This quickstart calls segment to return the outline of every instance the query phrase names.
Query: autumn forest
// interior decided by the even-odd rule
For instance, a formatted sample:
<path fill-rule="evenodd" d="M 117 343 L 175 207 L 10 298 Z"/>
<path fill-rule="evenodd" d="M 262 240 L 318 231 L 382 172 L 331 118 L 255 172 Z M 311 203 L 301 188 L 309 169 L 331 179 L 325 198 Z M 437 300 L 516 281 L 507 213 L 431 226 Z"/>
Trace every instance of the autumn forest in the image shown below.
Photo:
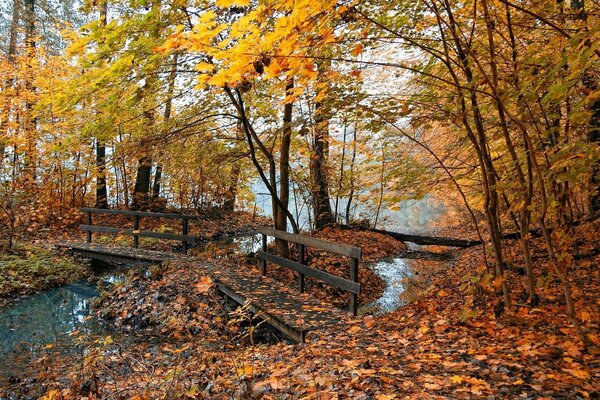
<path fill-rule="evenodd" d="M 394 399 L 463 398 L 584 399 L 600 397 L 600 4 L 595 0 L 364 0 L 0 0 L 0 399 Z"/>

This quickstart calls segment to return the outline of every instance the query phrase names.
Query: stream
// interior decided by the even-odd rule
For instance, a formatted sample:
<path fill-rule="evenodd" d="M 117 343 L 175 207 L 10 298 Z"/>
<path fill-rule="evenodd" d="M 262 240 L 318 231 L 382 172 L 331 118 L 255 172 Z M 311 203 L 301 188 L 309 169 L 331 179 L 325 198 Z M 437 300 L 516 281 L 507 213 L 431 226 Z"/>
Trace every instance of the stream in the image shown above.
<path fill-rule="evenodd" d="M 83 351 L 83 346 L 79 346 L 78 336 L 82 334 L 89 338 L 93 338 L 112 334 L 107 325 L 102 323 L 92 316 L 91 309 L 91 303 L 99 294 L 97 283 L 83 280 L 63 286 L 51 289 L 29 296 L 19 298 L 0 310 L 0 378 L 9 378 L 15 374 L 15 366 L 27 366 L 44 354 L 49 354 L 57 352 L 61 354 L 78 353 Z M 123 279 L 123 275 L 117 272 L 105 274 L 101 279 L 107 284 L 111 284 Z"/>
<path fill-rule="evenodd" d="M 84 347 L 78 338 L 80 334 L 90 339 L 113 335 L 111 329 L 94 316 L 91 306 L 94 298 L 99 295 L 97 282 L 81 281 L 20 298 L 0 309 L 0 381 L 19 375 L 21 371 L 45 354 L 82 354 Z M 390 312 L 402 306 L 403 302 L 400 296 L 405 289 L 402 280 L 412 275 L 411 265 L 419 260 L 410 259 L 400 256 L 365 265 L 374 271 L 386 284 L 386 289 L 380 298 L 362 307 L 359 312 L 377 314 Z M 206 242 L 191 249 L 191 255 L 199 256 L 203 253 L 210 253 L 212 257 L 223 258 L 235 254 L 249 254 L 261 248 L 260 234 L 228 238 Z M 424 231 L 428 223 L 441 215 L 437 206 L 433 213 L 426 204 L 417 202 L 413 215 L 408 221 L 418 221 L 417 227 L 404 225 L 403 231 Z M 100 280 L 106 285 L 114 283 L 123 279 L 122 269 L 105 270 Z M 396 229 L 398 219 L 391 224 Z M 409 250 L 421 247 L 409 245 Z"/>

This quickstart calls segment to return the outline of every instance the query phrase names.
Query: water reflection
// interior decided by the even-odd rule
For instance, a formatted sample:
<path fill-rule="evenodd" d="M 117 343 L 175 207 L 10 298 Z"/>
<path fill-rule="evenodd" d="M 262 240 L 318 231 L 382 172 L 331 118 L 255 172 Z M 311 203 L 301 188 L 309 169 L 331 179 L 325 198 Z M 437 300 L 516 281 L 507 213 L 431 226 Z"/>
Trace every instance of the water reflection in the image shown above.
<path fill-rule="evenodd" d="M 361 313 L 368 312 L 374 314 L 379 314 L 393 311 L 405 304 L 400 295 L 406 290 L 402 280 L 411 276 L 412 272 L 409 263 L 412 261 L 402 258 L 396 258 L 392 259 L 384 260 L 372 264 L 369 268 L 375 272 L 385 283 L 386 287 L 381 297 L 362 307 Z"/>
<path fill-rule="evenodd" d="M 40 353 L 46 349 L 52 348 L 53 352 L 73 351 L 77 335 L 72 334 L 77 331 L 82 334 L 90 335 L 103 334 L 107 333 L 107 328 L 94 318 L 90 317 L 91 311 L 91 299 L 99 295 L 96 284 L 83 281 L 52 289 L 27 297 L 0 309 L 0 377 L 6 377 L 16 374 L 20 366 L 25 366 L 38 357 Z"/>

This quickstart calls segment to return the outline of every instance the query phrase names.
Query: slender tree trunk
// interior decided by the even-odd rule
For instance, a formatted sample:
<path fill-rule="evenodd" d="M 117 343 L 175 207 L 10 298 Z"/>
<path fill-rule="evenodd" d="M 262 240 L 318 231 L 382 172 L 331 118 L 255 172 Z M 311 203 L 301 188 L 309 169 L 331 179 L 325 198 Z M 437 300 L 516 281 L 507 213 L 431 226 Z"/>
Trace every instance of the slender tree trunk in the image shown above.
<path fill-rule="evenodd" d="M 275 221 L 275 228 L 283 231 L 287 231 L 287 217 L 286 213 L 289 209 L 290 177 L 290 168 L 289 161 L 292 130 L 292 119 L 293 103 L 288 100 L 284 105 L 282 132 L 282 136 L 280 146 L 279 175 L 280 181 L 279 191 L 281 204 L 278 208 Z M 283 256 L 286 257 L 289 255 L 289 247 L 287 241 L 277 241 L 277 244 Z M 288 78 L 285 89 L 286 91 L 286 96 L 290 96 L 294 87 L 294 83 L 293 78 Z"/>
<path fill-rule="evenodd" d="M 353 131 L 353 140 L 352 155 L 349 174 L 350 174 L 350 189 L 346 206 L 345 213 L 345 220 L 346 224 L 350 224 L 351 209 L 351 205 L 353 200 L 355 188 L 355 181 L 354 170 L 357 152 L 357 125 L 355 124 Z"/>
<path fill-rule="evenodd" d="M 108 208 L 108 200 L 106 178 L 106 148 L 102 142 L 97 139 L 96 142 L 96 188 L 96 200 L 95 207 L 104 209 Z"/>
<path fill-rule="evenodd" d="M 106 177 L 106 148 L 103 140 L 96 138 L 96 200 L 95 207 L 104 209 L 108 208 L 108 193 Z M 107 1 L 104 1 L 101 6 L 100 11 L 100 22 L 102 26 L 106 27 L 107 23 Z"/>
<path fill-rule="evenodd" d="M 327 91 L 327 87 L 317 90 L 316 96 L 323 98 L 315 103 L 315 113 L 314 118 L 315 122 L 313 144 L 313 149 L 314 153 L 311 157 L 310 164 L 310 173 L 312 181 L 312 200 L 315 219 L 315 229 L 320 230 L 334 222 L 330 201 L 328 183 L 326 159 L 328 151 L 329 141 L 329 124 L 331 117 L 331 112 L 326 93 L 324 95 L 323 91 Z M 319 66 L 319 75 L 321 81 L 325 81 L 324 75 L 329 69 L 330 61 L 322 62 Z"/>
<path fill-rule="evenodd" d="M 5 104 L 2 105 L 2 116 L 0 116 L 0 169 L 3 167 L 6 148 L 6 140 L 9 135 L 9 121 L 11 117 L 11 97 L 6 96 L 5 100 Z M 15 68 L 15 60 L 17 35 L 19 8 L 19 0 L 13 0 L 13 6 L 12 17 L 9 32 L 10 38 L 9 36 L 8 60 L 12 68 Z M 14 80 L 12 76 L 6 83 L 6 86 L 2 89 L 6 93 L 13 90 Z"/>
<path fill-rule="evenodd" d="M 34 115 L 32 96 L 36 89 L 33 84 L 34 70 L 33 62 L 35 57 L 35 0 L 24 0 L 25 10 L 25 33 L 27 65 L 26 69 L 25 86 L 27 94 L 25 105 L 25 119 L 24 123 L 26 143 L 25 162 L 25 173 L 28 180 L 32 183 L 36 180 L 36 139 L 35 135 L 36 127 L 36 119 Z"/>
<path fill-rule="evenodd" d="M 347 128 L 347 124 L 344 122 L 342 149 L 340 165 L 339 176 L 337 184 L 337 189 L 335 201 L 334 216 L 335 220 L 338 221 L 340 217 L 339 216 L 339 207 L 338 209 L 339 204 L 340 196 L 342 189 L 344 178 L 345 156 L 346 150 Z"/>
<path fill-rule="evenodd" d="M 375 218 L 373 225 L 373 229 L 376 229 L 378 224 L 381 207 L 383 202 L 383 198 L 385 186 L 384 180 L 386 164 L 385 161 L 385 144 L 383 144 L 381 150 L 382 156 L 380 176 L 380 188 Z"/>
<path fill-rule="evenodd" d="M 520 239 L 523 255 L 525 259 L 525 267 L 527 274 L 527 288 L 530 304 L 536 303 L 535 286 L 535 278 L 531 261 L 529 238 L 529 229 L 531 197 L 532 194 L 528 191 L 528 185 L 512 139 L 510 135 L 499 89 L 498 88 L 498 78 L 496 62 L 495 43 L 493 35 L 494 29 L 492 19 L 490 18 L 487 0 L 482 0 L 482 5 L 486 22 L 489 52 L 490 54 L 490 66 L 492 78 L 490 84 L 492 91 L 495 96 L 495 101 L 500 123 L 500 128 L 510 155 L 519 185 L 519 190 L 522 203 L 519 213 L 520 220 L 519 225 L 521 234 Z"/>
<path fill-rule="evenodd" d="M 152 188 L 152 199 L 158 199 L 160 195 L 161 186 L 162 174 L 162 168 L 163 170 L 162 164 L 157 164 L 153 183 Z"/>
<path fill-rule="evenodd" d="M 445 63 L 457 85 L 463 112 L 461 119 L 463 124 L 477 154 L 481 171 L 487 220 L 491 238 L 495 261 L 495 273 L 497 277 L 502 278 L 502 289 L 505 307 L 511 308 L 511 302 L 509 288 L 505 278 L 504 259 L 502 252 L 501 231 L 499 216 L 498 194 L 496 186 L 497 181 L 493 163 L 488 147 L 488 143 L 481 113 L 477 94 L 474 90 L 470 90 L 467 96 L 471 107 L 470 111 L 475 127 L 474 132 L 470 127 L 466 114 L 466 106 L 460 83 L 450 62 Z M 444 8 L 448 16 L 448 22 L 441 22 L 441 15 L 433 1 L 432 6 L 436 13 L 441 34 L 445 37 L 444 31 L 448 28 L 460 63 L 464 71 L 468 86 L 474 86 L 475 82 L 470 60 L 468 55 L 470 52 L 467 44 L 463 46 L 463 40 L 453 14 L 451 6 L 448 1 L 444 0 Z M 445 38 L 443 42 L 446 56 L 449 60 L 449 50 Z"/>
<path fill-rule="evenodd" d="M 164 116 L 163 121 L 166 126 L 171 117 L 172 105 L 172 101 L 174 93 L 175 86 L 175 82 L 177 71 L 179 53 L 175 53 L 173 56 L 173 62 L 169 76 L 168 82 L 167 95 L 167 99 L 165 105 Z M 152 192 L 152 199 L 157 199 L 160 195 L 162 176 L 163 167 L 161 163 L 157 163 L 154 180 Z"/>
<path fill-rule="evenodd" d="M 600 217 L 600 160 L 593 165 L 590 183 L 588 206 L 590 219 L 594 219 Z M 591 113 L 587 134 L 589 143 L 596 147 L 600 148 L 600 99 L 596 95 L 595 99 L 589 103 L 588 108 Z M 584 72 L 584 76 L 582 81 L 583 85 L 589 93 L 597 91 L 600 88 L 598 84 L 595 71 L 590 68 Z M 576 11 L 576 19 L 584 20 L 587 25 L 587 17 L 583 0 L 571 0 L 570 5 L 571 9 Z"/>
<path fill-rule="evenodd" d="M 230 176 L 230 181 L 228 187 L 226 188 L 225 199 L 223 206 L 224 211 L 229 212 L 233 212 L 235 208 L 235 205 L 237 194 L 238 185 L 241 173 L 241 168 L 240 163 L 241 162 L 237 161 L 233 164 Z M 236 135 L 236 141 L 239 142 L 243 140 L 242 126 L 241 122 L 237 124 Z"/>
<path fill-rule="evenodd" d="M 273 205 L 273 218 L 275 223 L 276 210 L 283 210 L 289 221 L 295 233 L 299 233 L 299 227 L 293 215 L 289 212 L 288 208 L 281 200 L 277 192 L 276 179 L 276 167 L 273 155 L 266 147 L 257 134 L 249 120 L 241 92 L 237 89 L 233 91 L 229 88 L 225 86 L 224 90 L 237 110 L 242 124 L 248 146 L 250 158 L 264 184 L 269 192 Z M 269 171 L 269 176 L 268 178 L 263 167 L 259 161 L 257 153 L 256 146 L 268 161 Z M 291 112 L 290 114 L 290 122 L 291 120 Z"/>

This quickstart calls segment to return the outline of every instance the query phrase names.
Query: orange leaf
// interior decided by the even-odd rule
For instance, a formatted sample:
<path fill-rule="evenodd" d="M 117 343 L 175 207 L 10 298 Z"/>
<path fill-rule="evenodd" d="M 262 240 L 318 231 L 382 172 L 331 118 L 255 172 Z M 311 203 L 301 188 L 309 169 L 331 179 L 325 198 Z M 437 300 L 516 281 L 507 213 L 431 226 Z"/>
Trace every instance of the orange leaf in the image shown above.
<path fill-rule="evenodd" d="M 351 52 L 352 55 L 356 57 L 362 53 L 363 49 L 363 45 L 359 43 L 355 47 Z"/>
<path fill-rule="evenodd" d="M 202 278 L 196 283 L 196 287 L 199 293 L 204 294 L 208 293 L 213 284 L 213 282 L 211 278 L 207 276 Z"/>

